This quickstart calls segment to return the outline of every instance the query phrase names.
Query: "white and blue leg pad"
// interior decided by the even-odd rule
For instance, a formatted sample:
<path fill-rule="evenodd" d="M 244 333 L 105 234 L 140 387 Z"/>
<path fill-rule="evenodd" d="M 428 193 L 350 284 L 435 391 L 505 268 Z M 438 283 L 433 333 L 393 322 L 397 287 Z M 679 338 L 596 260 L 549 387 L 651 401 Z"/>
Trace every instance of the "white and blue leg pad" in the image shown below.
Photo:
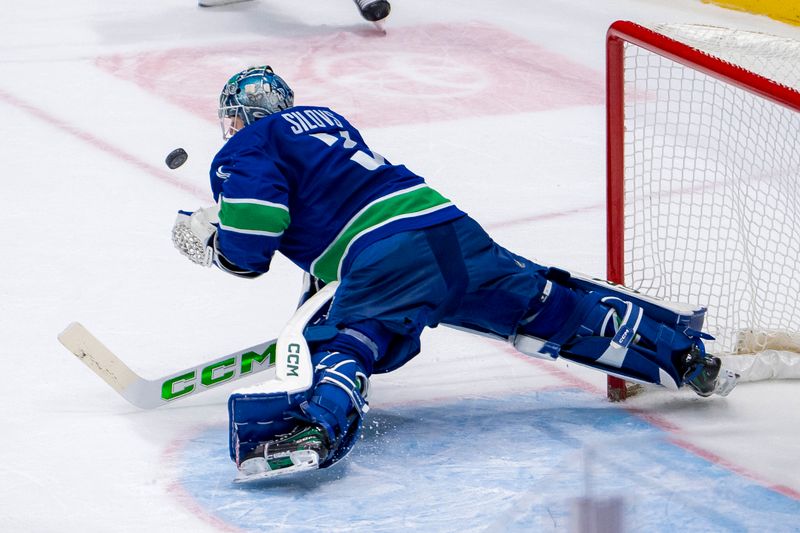
<path fill-rule="evenodd" d="M 547 295 L 533 317 L 526 320 L 513 340 L 515 346 L 524 353 L 541 357 L 562 357 L 632 381 L 658 384 L 671 388 L 680 388 L 684 380 L 676 365 L 680 358 L 695 347 L 703 350 L 702 340 L 712 338 L 701 331 L 706 309 L 702 307 L 665 302 L 607 282 L 580 276 L 552 267 L 547 273 L 548 282 Z M 554 307 L 559 308 L 559 313 L 548 312 Z M 571 310 L 565 320 L 565 310 Z"/>
<path fill-rule="evenodd" d="M 258 385 L 239 390 L 230 396 L 228 403 L 229 419 L 229 444 L 231 458 L 239 465 L 238 458 L 246 455 L 260 443 L 291 430 L 296 423 L 293 416 L 299 406 L 309 398 L 314 382 L 314 370 L 309 346 L 303 334 L 307 326 L 317 319 L 330 303 L 339 283 L 333 282 L 324 287 L 302 304 L 281 332 L 277 340 L 275 357 L 276 377 Z"/>
<path fill-rule="evenodd" d="M 337 352 L 320 352 L 313 355 L 315 371 L 315 387 L 292 394 L 285 392 L 257 392 L 257 387 L 231 395 L 228 402 L 230 426 L 230 455 L 236 464 L 260 444 L 292 430 L 299 421 L 311 422 L 322 427 L 335 447 L 334 452 L 320 467 L 327 467 L 345 456 L 353 446 L 360 430 L 362 417 L 369 409 L 365 396 L 368 386 L 368 379 L 361 366 L 353 357 Z"/>
<path fill-rule="evenodd" d="M 325 430 L 333 446 L 331 455 L 320 464 L 322 468 L 329 466 L 345 456 L 355 442 L 360 430 L 363 415 L 369 410 L 366 398 L 371 361 L 377 358 L 382 348 L 369 335 L 355 329 L 320 325 L 316 314 L 332 296 L 336 283 L 327 285 L 304 303 L 280 335 L 276 347 L 276 379 L 236 392 L 229 399 L 229 442 L 231 458 L 237 463 L 261 443 L 291 431 L 300 420 L 316 424 Z M 309 355 L 309 342 L 314 346 L 315 355 Z"/>
<path fill-rule="evenodd" d="M 298 421 L 292 414 L 302 402 L 307 400 L 308 393 L 301 393 L 293 395 L 283 392 L 271 393 L 235 393 L 231 395 L 228 402 L 229 420 L 229 451 L 231 459 L 237 464 L 261 443 L 287 433 L 293 429 Z"/>
<path fill-rule="evenodd" d="M 323 352 L 315 355 L 316 385 L 309 401 L 300 407 L 306 419 L 323 427 L 334 444 L 333 453 L 320 464 L 321 469 L 329 466 L 346 456 L 355 443 L 362 427 L 363 416 L 370 409 L 366 399 L 368 379 L 357 359 L 349 355 L 338 352 Z"/>

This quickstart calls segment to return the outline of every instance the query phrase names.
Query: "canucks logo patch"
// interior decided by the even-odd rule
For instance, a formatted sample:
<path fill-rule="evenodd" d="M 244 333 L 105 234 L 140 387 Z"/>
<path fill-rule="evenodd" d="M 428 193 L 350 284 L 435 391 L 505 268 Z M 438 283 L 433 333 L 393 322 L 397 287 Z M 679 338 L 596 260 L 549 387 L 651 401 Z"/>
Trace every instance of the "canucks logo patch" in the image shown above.
<path fill-rule="evenodd" d="M 224 180 L 229 178 L 231 174 L 229 173 L 231 172 L 225 172 L 222 165 L 221 165 L 217 168 L 216 172 L 216 176 L 219 178 Z"/>

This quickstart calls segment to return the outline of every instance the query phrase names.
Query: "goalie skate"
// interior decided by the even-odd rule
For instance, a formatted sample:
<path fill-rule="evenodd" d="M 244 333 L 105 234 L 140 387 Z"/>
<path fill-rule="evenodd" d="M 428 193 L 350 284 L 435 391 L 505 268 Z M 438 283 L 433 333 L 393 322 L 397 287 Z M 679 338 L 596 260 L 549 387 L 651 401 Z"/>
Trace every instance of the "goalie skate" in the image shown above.
<path fill-rule="evenodd" d="M 723 397 L 728 395 L 736 385 L 740 376 L 732 371 L 721 367 L 721 360 L 717 357 L 692 350 L 686 357 L 683 362 L 685 366 L 684 379 L 686 384 L 702 397 L 706 397 L 716 394 Z"/>
<path fill-rule="evenodd" d="M 238 464 L 238 473 L 233 482 L 244 483 L 265 479 L 280 477 L 288 477 L 310 471 L 317 470 L 328 454 L 330 449 L 328 438 L 323 430 L 315 426 L 304 426 L 299 426 L 289 433 L 259 445 Z"/>

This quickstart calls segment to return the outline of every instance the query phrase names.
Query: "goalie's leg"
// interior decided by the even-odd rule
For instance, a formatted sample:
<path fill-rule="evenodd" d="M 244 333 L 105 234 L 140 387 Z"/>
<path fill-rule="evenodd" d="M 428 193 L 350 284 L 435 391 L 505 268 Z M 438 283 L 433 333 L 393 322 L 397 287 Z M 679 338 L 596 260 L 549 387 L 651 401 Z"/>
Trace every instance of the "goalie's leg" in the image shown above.
<path fill-rule="evenodd" d="M 700 332 L 706 308 L 664 302 L 606 282 L 576 276 L 562 270 L 550 268 L 546 274 L 547 282 L 541 297 L 535 300 L 527 317 L 521 321 L 513 344 L 524 353 L 541 357 L 561 357 L 634 381 L 659 384 L 669 388 L 678 388 L 686 384 L 701 396 L 716 394 L 727 395 L 735 384 L 737 375 L 721 370 L 719 358 L 706 354 L 703 341 L 711 337 Z"/>
<path fill-rule="evenodd" d="M 728 392 L 734 382 L 730 380 L 722 387 L 719 376 L 735 378 L 719 372 L 719 361 L 704 352 L 703 340 L 711 337 L 701 332 L 705 308 L 661 301 L 603 281 L 589 279 L 557 268 L 549 268 L 512 253 L 493 242 L 481 227 L 467 217 L 450 224 L 458 243 L 438 251 L 443 272 L 460 273 L 452 265 L 463 265 L 463 291 L 451 298 L 452 305 L 443 306 L 427 316 L 429 326 L 440 322 L 456 327 L 507 339 L 521 352 L 539 357 L 554 359 L 559 356 L 628 380 L 662 385 L 674 390 L 686 384 L 702 395 Z M 458 291 L 460 277 L 454 274 L 452 282 L 444 281 L 451 295 Z"/>
<path fill-rule="evenodd" d="M 363 415 L 369 410 L 366 400 L 370 363 L 379 344 L 371 339 L 378 336 L 368 325 L 359 329 L 322 326 L 306 330 L 309 341 L 317 345 L 312 360 L 315 370 L 314 387 L 308 391 L 292 396 L 282 393 L 261 393 L 251 390 L 232 395 L 229 404 L 231 440 L 231 456 L 240 471 L 239 481 L 287 474 L 299 471 L 331 466 L 344 457 L 352 448 L 360 432 Z"/>

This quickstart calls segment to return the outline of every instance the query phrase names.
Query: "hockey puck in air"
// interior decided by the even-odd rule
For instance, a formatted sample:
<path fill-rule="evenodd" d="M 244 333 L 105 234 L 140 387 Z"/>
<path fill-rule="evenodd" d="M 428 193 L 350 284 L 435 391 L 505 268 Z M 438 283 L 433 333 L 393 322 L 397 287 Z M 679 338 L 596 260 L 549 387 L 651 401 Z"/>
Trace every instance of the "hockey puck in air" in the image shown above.
<path fill-rule="evenodd" d="M 185 163 L 188 158 L 187 152 L 182 148 L 177 148 L 168 154 L 165 160 L 166 165 L 171 169 L 176 169 Z"/>

